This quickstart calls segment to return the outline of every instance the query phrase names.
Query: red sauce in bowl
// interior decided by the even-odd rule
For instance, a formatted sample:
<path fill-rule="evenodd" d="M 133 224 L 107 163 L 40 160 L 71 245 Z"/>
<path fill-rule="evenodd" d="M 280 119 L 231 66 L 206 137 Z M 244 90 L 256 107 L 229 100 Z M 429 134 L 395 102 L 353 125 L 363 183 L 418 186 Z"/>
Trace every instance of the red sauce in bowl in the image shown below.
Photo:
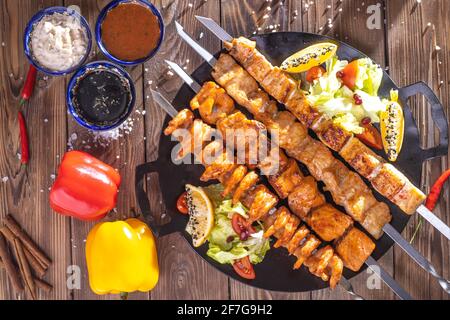
<path fill-rule="evenodd" d="M 150 9 L 138 3 L 131 2 L 119 4 L 108 12 L 101 26 L 102 42 L 109 53 L 118 59 L 126 61 L 132 61 L 146 58 L 156 47 L 161 36 L 161 32 L 158 19 Z"/>

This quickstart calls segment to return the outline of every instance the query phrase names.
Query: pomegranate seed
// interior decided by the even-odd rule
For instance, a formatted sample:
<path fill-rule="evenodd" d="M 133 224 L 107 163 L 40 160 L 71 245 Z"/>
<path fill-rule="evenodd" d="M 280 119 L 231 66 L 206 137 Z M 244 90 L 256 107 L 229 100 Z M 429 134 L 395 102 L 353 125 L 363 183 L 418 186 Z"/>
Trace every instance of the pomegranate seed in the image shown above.
<path fill-rule="evenodd" d="M 361 105 L 363 103 L 362 99 L 358 94 L 354 94 L 354 96 L 353 97 L 356 105 Z"/>
<path fill-rule="evenodd" d="M 240 240 L 243 241 L 247 240 L 249 236 L 249 233 L 247 231 L 243 231 L 240 235 Z"/>
<path fill-rule="evenodd" d="M 361 122 L 363 125 L 367 125 L 371 123 L 371 119 L 368 117 L 366 117 L 362 119 Z"/>
<path fill-rule="evenodd" d="M 233 242 L 232 241 L 234 240 L 234 236 L 230 236 L 226 239 L 227 243 Z"/>

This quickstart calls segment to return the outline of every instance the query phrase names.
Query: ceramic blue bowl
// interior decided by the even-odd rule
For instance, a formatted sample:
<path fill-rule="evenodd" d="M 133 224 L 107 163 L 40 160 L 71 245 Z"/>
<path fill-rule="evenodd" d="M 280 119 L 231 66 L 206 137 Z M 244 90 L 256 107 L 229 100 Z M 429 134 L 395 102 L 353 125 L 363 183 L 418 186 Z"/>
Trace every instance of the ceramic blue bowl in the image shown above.
<path fill-rule="evenodd" d="M 47 74 L 54 76 L 58 76 L 65 75 L 71 73 L 77 69 L 84 64 L 89 55 L 92 45 L 92 36 L 89 25 L 85 18 L 76 11 L 72 9 L 65 7 L 50 7 L 42 10 L 36 13 L 31 19 L 28 23 L 25 29 L 23 42 L 25 54 L 32 65 L 33 65 L 39 70 Z M 54 14 L 55 13 L 67 14 L 73 16 L 74 16 L 79 20 L 85 31 L 86 36 L 88 41 L 87 49 L 85 54 L 78 64 L 68 69 L 55 71 L 47 68 L 39 64 L 35 59 L 32 52 L 31 45 L 31 37 L 34 26 L 45 16 Z"/>
<path fill-rule="evenodd" d="M 87 64 L 78 69 L 71 78 L 68 85 L 66 93 L 66 102 L 70 113 L 79 124 L 84 127 L 96 131 L 104 131 L 113 129 L 121 125 L 130 115 L 134 107 L 136 99 L 136 93 L 132 78 L 130 76 L 121 66 L 107 61 L 96 61 Z M 112 124 L 102 126 L 91 123 L 82 118 L 77 111 L 73 102 L 74 98 L 73 88 L 77 85 L 79 79 L 85 76 L 86 73 L 99 68 L 107 69 L 122 77 L 128 81 L 131 95 L 131 98 L 128 106 L 125 112 Z"/>
<path fill-rule="evenodd" d="M 161 46 L 164 36 L 164 32 L 165 28 L 163 19 L 159 11 L 153 4 L 146 0 L 113 0 L 107 5 L 103 8 L 99 15 L 96 23 L 95 30 L 96 41 L 98 46 L 104 55 L 110 60 L 121 65 L 126 66 L 130 66 L 134 65 L 141 64 L 153 57 L 157 53 Z M 131 2 L 138 3 L 151 10 L 154 15 L 156 16 L 159 23 L 160 33 L 160 37 L 156 46 L 146 57 L 133 61 L 121 60 L 109 53 L 107 49 L 104 45 L 102 41 L 101 27 L 104 20 L 108 12 L 120 4 L 125 3 L 129 3 Z"/>

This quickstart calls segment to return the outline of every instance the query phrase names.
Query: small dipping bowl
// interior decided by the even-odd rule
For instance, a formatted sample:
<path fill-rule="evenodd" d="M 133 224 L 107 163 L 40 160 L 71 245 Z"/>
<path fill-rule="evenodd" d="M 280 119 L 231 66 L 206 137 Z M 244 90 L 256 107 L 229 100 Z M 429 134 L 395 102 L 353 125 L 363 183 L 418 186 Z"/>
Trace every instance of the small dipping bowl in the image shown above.
<path fill-rule="evenodd" d="M 121 125 L 130 115 L 134 107 L 136 96 L 134 84 L 129 74 L 119 65 L 106 61 L 95 61 L 82 66 L 71 78 L 67 88 L 66 97 L 66 102 L 70 113 L 79 124 L 84 127 L 96 131 L 104 131 L 113 129 Z M 82 115 L 81 107 L 76 104 L 76 96 L 77 90 L 80 90 L 80 81 L 84 79 L 92 73 L 97 71 L 108 71 L 119 77 L 128 91 L 129 90 L 128 104 L 119 116 L 114 121 L 109 120 L 102 124 L 97 121 L 90 121 Z"/>
<path fill-rule="evenodd" d="M 83 65 L 88 57 L 92 46 L 92 36 L 89 25 L 85 18 L 81 15 L 75 10 L 65 7 L 48 7 L 38 12 L 31 18 L 26 27 L 24 33 L 24 50 L 27 57 L 31 64 L 41 71 L 47 74 L 54 76 L 60 76 L 68 74 L 73 72 Z M 83 57 L 79 62 L 79 63 L 68 69 L 64 70 L 55 70 L 49 69 L 43 66 L 34 58 L 31 46 L 31 39 L 34 26 L 44 17 L 55 13 L 66 14 L 76 17 L 79 20 L 82 27 L 84 28 L 86 37 L 88 42 L 86 52 Z"/>
<path fill-rule="evenodd" d="M 141 64 L 145 62 L 154 56 L 159 50 L 163 41 L 165 28 L 163 19 L 160 12 L 153 4 L 148 1 L 144 0 L 113 0 L 107 5 L 103 8 L 98 17 L 96 23 L 95 29 L 95 33 L 97 45 L 105 56 L 110 60 L 121 65 L 126 66 L 131 66 Z M 139 4 L 151 10 L 158 20 L 160 32 L 160 36 L 156 46 L 147 56 L 136 60 L 130 61 L 126 60 L 122 60 L 109 53 L 102 40 L 102 30 L 101 32 L 102 25 L 109 11 L 113 9 L 119 5 L 126 3 L 134 3 Z"/>

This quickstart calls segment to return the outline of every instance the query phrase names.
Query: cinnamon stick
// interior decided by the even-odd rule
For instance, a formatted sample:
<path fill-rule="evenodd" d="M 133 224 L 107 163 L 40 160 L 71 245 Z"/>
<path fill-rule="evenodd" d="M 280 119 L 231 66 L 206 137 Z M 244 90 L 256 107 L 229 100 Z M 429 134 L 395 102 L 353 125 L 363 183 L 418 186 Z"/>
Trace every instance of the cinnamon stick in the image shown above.
<path fill-rule="evenodd" d="M 24 248 L 25 255 L 32 269 L 34 270 L 37 277 L 41 278 L 44 276 L 47 269 L 46 267 L 42 266 L 41 262 L 34 256 L 31 253 L 27 248 Z M 14 246 L 14 240 L 16 237 L 12 232 L 7 226 L 0 227 L 0 231 L 11 245 L 12 246 Z"/>
<path fill-rule="evenodd" d="M 0 232 L 0 258 L 1 258 L 7 273 L 10 279 L 15 291 L 18 292 L 22 291 L 24 288 L 20 278 L 20 276 L 16 267 L 8 250 L 7 246 L 6 241 L 3 235 Z"/>
<path fill-rule="evenodd" d="M 40 279 L 34 279 L 36 287 L 45 292 L 45 293 L 49 293 L 53 290 L 53 286 L 46 282 Z"/>
<path fill-rule="evenodd" d="M 17 260 L 22 277 L 24 281 L 25 287 L 26 290 L 33 300 L 37 299 L 36 298 L 36 293 L 34 280 L 31 271 L 30 267 L 26 258 L 23 246 L 19 238 L 14 238 L 14 247 L 16 255 Z"/>
<path fill-rule="evenodd" d="M 51 265 L 51 261 L 35 243 L 25 232 L 20 226 L 17 222 L 12 216 L 13 215 L 8 214 L 4 221 L 5 224 L 13 234 L 21 240 L 25 248 L 27 248 L 34 257 L 39 261 L 40 261 L 43 266 L 47 268 Z"/>
<path fill-rule="evenodd" d="M 49 293 L 53 290 L 53 286 L 50 284 L 41 279 L 37 278 L 34 278 L 34 282 L 36 287 L 37 288 L 45 292 L 45 293 Z M 0 262 L 0 269 L 4 269 L 5 267 L 1 259 Z"/>

